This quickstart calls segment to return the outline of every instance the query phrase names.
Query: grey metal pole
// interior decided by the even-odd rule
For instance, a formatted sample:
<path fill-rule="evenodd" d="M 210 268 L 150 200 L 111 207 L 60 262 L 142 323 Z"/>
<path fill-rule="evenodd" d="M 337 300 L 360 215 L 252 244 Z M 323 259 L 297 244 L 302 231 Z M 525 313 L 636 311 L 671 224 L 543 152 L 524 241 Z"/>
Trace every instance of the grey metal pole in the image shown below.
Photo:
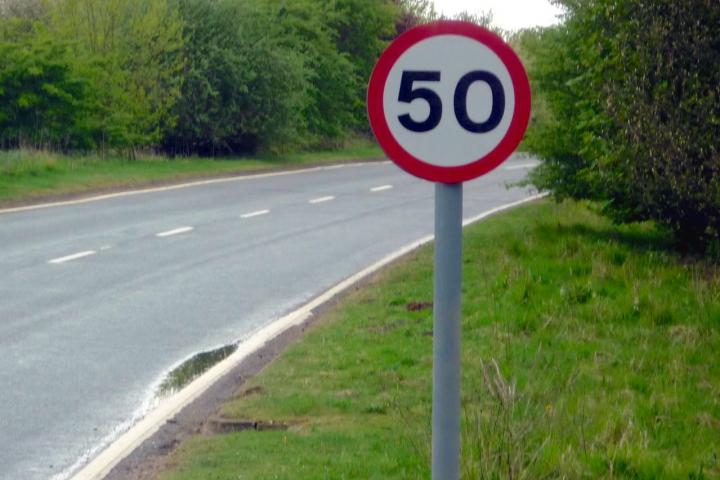
<path fill-rule="evenodd" d="M 461 312 L 462 250 L 462 216 L 463 188 L 462 184 L 449 184 L 435 183 L 435 257 L 434 280 L 433 375 L 432 440 L 432 480 L 458 480 L 460 473 L 460 346 Z"/>

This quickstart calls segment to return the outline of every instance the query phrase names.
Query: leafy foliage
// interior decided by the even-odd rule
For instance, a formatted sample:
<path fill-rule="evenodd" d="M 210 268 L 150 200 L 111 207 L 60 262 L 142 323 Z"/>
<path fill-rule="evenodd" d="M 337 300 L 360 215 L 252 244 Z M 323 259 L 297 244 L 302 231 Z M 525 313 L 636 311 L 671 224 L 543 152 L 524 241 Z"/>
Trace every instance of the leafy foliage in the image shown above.
<path fill-rule="evenodd" d="M 180 98 L 174 109 L 178 124 L 164 132 L 163 147 L 170 152 L 186 154 L 194 153 L 213 154 L 253 151 L 260 147 L 269 147 L 290 142 L 297 138 L 304 126 L 302 115 L 306 100 L 306 70 L 304 58 L 279 44 L 276 24 L 268 14 L 247 2 L 224 0 L 209 2 L 202 0 L 179 0 L 178 5 L 185 28 L 184 35 L 186 43 L 183 50 L 186 61 Z"/>
<path fill-rule="evenodd" d="M 306 107 L 302 113 L 306 124 L 306 141 L 310 143 L 320 143 L 323 139 L 328 140 L 340 138 L 354 125 L 357 119 L 353 114 L 358 92 L 359 80 L 353 64 L 349 58 L 338 50 L 336 42 L 337 34 L 332 28 L 333 17 L 337 14 L 328 6 L 315 0 L 287 2 L 279 0 L 265 0 L 267 8 L 273 15 L 278 26 L 281 45 L 292 49 L 303 57 L 307 70 Z"/>
<path fill-rule="evenodd" d="M 366 79 L 386 42 L 396 34 L 395 21 L 400 12 L 391 0 L 52 0 L 0 0 L 0 49 L 3 53 L 0 81 L 1 147 L 14 148 L 21 144 L 44 148 L 89 148 L 122 150 L 133 156 L 136 147 L 158 147 L 174 154 L 219 154 L 285 150 L 298 146 L 337 145 L 356 132 L 367 132 L 364 104 Z"/>
<path fill-rule="evenodd" d="M 398 9 L 385 0 L 325 0 L 326 10 L 334 8 L 333 13 L 330 17 L 329 25 L 332 30 L 337 50 L 343 57 L 350 61 L 353 69 L 354 85 L 347 85 L 353 88 L 352 98 L 349 104 L 350 108 L 348 112 L 353 116 L 348 126 L 354 129 L 367 129 L 365 101 L 366 89 L 373 67 L 386 45 L 388 39 L 392 38 L 396 33 L 394 21 L 399 13 Z"/>
<path fill-rule="evenodd" d="M 89 128 L 95 133 L 95 142 L 103 148 L 107 145 L 124 147 L 149 144 L 157 140 L 163 128 L 174 123 L 169 113 L 178 96 L 180 80 L 178 76 L 182 62 L 178 52 L 182 42 L 179 17 L 166 0 L 64 0 L 53 3 L 43 22 L 49 37 L 67 39 L 72 42 L 71 49 L 77 72 L 91 83 L 91 114 L 88 120 Z"/>
<path fill-rule="evenodd" d="M 80 115 L 84 112 L 84 100 L 87 90 L 87 84 L 73 73 L 65 46 L 35 35 L 32 25 L 20 20 L 0 24 L 0 56 L 3 60 L 0 66 L 0 145 L 6 148 L 28 145 L 62 149 L 82 144 Z"/>
<path fill-rule="evenodd" d="M 600 0 L 595 2 L 563 1 L 568 13 L 565 25 L 543 30 L 526 32 L 520 42 L 532 58 L 531 75 L 540 98 L 536 105 L 543 114 L 535 118 L 526 146 L 546 159 L 544 166 L 536 171 L 533 180 L 538 186 L 552 190 L 558 197 L 593 198 L 604 202 L 606 212 L 619 221 L 653 219 L 670 228 L 683 247 L 703 248 L 720 242 L 720 158 L 717 145 L 720 125 L 720 3 L 704 0 L 643 2 L 639 0 Z"/>
<path fill-rule="evenodd" d="M 394 0 L 395 4 L 400 8 L 401 13 L 396 22 L 396 29 L 399 34 L 414 27 L 437 19 L 439 15 L 435 9 L 434 4 L 431 0 Z"/>

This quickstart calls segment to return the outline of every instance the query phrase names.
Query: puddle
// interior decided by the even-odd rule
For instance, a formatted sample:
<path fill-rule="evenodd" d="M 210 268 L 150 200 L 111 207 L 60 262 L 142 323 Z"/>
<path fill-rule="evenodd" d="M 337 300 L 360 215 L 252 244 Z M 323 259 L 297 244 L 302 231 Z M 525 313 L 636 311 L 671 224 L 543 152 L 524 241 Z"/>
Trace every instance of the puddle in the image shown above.
<path fill-rule="evenodd" d="M 159 384 L 155 383 L 149 390 L 147 395 L 138 409 L 134 411 L 129 419 L 118 425 L 95 445 L 84 451 L 78 459 L 69 467 L 51 477 L 51 480 L 67 480 L 75 475 L 103 450 L 114 442 L 145 417 L 147 413 L 155 409 L 164 398 L 180 390 L 209 369 L 235 352 L 239 344 L 233 344 L 208 351 L 199 353 L 193 356 L 168 373 Z"/>
<path fill-rule="evenodd" d="M 157 393 L 160 397 L 170 395 L 180 390 L 209 369 L 235 352 L 238 347 L 236 343 L 232 345 L 224 346 L 213 350 L 199 353 L 190 358 L 169 373 L 161 383 L 158 388 Z"/>

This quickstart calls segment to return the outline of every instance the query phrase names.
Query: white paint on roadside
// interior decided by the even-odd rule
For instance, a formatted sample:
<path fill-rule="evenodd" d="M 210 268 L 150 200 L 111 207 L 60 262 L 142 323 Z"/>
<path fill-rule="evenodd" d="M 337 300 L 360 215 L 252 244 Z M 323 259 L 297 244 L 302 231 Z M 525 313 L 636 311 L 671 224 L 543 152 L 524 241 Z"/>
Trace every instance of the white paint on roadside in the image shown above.
<path fill-rule="evenodd" d="M 113 247 L 110 245 L 105 245 L 101 247 L 100 246 L 100 251 L 106 251 L 111 249 Z"/>
<path fill-rule="evenodd" d="M 190 232 L 194 230 L 194 227 L 188 226 L 186 226 L 155 234 L 157 235 L 155 236 L 162 238 Z"/>
<path fill-rule="evenodd" d="M 310 202 L 307 203 L 313 204 L 317 204 L 326 202 L 334 200 L 336 198 L 333 196 L 326 196 L 324 197 L 316 198 L 308 201 Z"/>
<path fill-rule="evenodd" d="M 105 477 L 113 468 L 162 427 L 167 422 L 243 361 L 267 343 L 292 327 L 300 325 L 313 315 L 314 310 L 367 277 L 405 255 L 432 241 L 434 235 L 429 235 L 407 245 L 361 271 L 340 282 L 302 307 L 251 333 L 239 344 L 237 351 L 210 369 L 187 386 L 161 403 L 114 441 L 73 477 L 73 480 L 99 480 Z M 543 193 L 491 209 L 463 221 L 464 226 L 477 222 L 497 213 L 548 196 Z"/>
<path fill-rule="evenodd" d="M 270 210 L 260 210 L 241 215 L 241 218 L 246 219 L 255 217 L 265 215 L 270 213 Z"/>
<path fill-rule="evenodd" d="M 232 182 L 245 181 L 266 178 L 310 173 L 314 172 L 344 168 L 384 165 L 393 163 L 389 161 L 380 161 L 378 162 L 358 162 L 294 170 L 256 174 L 241 174 L 234 176 L 214 179 L 194 181 L 161 187 L 157 187 L 106 194 L 93 196 L 71 200 L 0 209 L 0 214 L 17 213 L 32 210 L 81 204 L 123 197 L 143 194 L 163 192 L 200 186 Z"/>
<path fill-rule="evenodd" d="M 532 163 L 527 163 L 516 165 L 510 165 L 505 167 L 504 169 L 507 170 L 529 169 L 536 167 L 540 164 L 538 162 L 534 162 Z"/>
<path fill-rule="evenodd" d="M 97 252 L 93 250 L 85 251 L 65 256 L 53 259 L 48 261 L 48 263 L 53 264 L 60 264 L 64 263 L 96 254 Z"/>
<path fill-rule="evenodd" d="M 393 185 L 384 185 L 380 186 L 374 187 L 369 190 L 372 192 L 377 192 L 386 191 L 394 188 Z"/>

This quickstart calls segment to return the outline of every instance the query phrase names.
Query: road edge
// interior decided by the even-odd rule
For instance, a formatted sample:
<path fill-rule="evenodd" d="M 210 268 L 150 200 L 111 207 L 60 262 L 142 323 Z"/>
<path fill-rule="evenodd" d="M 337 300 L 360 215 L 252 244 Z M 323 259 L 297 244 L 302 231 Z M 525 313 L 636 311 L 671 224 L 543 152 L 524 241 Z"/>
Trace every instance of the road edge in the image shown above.
<path fill-rule="evenodd" d="M 215 384 L 266 344 L 290 329 L 301 325 L 314 315 L 314 311 L 363 280 L 402 257 L 433 241 L 434 235 L 427 235 L 391 253 L 375 263 L 340 282 L 297 309 L 256 331 L 240 344 L 236 352 L 210 369 L 183 389 L 164 401 L 154 410 L 108 446 L 92 460 L 72 476 L 72 480 L 100 480 L 109 474 L 118 464 L 159 430 L 166 423 L 206 392 Z M 548 193 L 539 193 L 526 198 L 490 209 L 463 221 L 463 227 L 480 221 L 500 212 L 544 198 Z"/>
<path fill-rule="evenodd" d="M 91 194 L 77 198 L 4 208 L 0 208 L 0 215 L 64 206 L 82 204 L 123 197 L 150 193 L 154 193 L 215 184 L 249 180 L 279 176 L 308 173 L 312 172 L 377 164 L 383 164 L 392 163 L 388 160 L 361 160 L 303 168 L 280 170 L 274 170 L 262 172 L 233 174 L 216 178 L 208 178 L 164 185 L 160 186 L 123 190 L 110 193 Z"/>

